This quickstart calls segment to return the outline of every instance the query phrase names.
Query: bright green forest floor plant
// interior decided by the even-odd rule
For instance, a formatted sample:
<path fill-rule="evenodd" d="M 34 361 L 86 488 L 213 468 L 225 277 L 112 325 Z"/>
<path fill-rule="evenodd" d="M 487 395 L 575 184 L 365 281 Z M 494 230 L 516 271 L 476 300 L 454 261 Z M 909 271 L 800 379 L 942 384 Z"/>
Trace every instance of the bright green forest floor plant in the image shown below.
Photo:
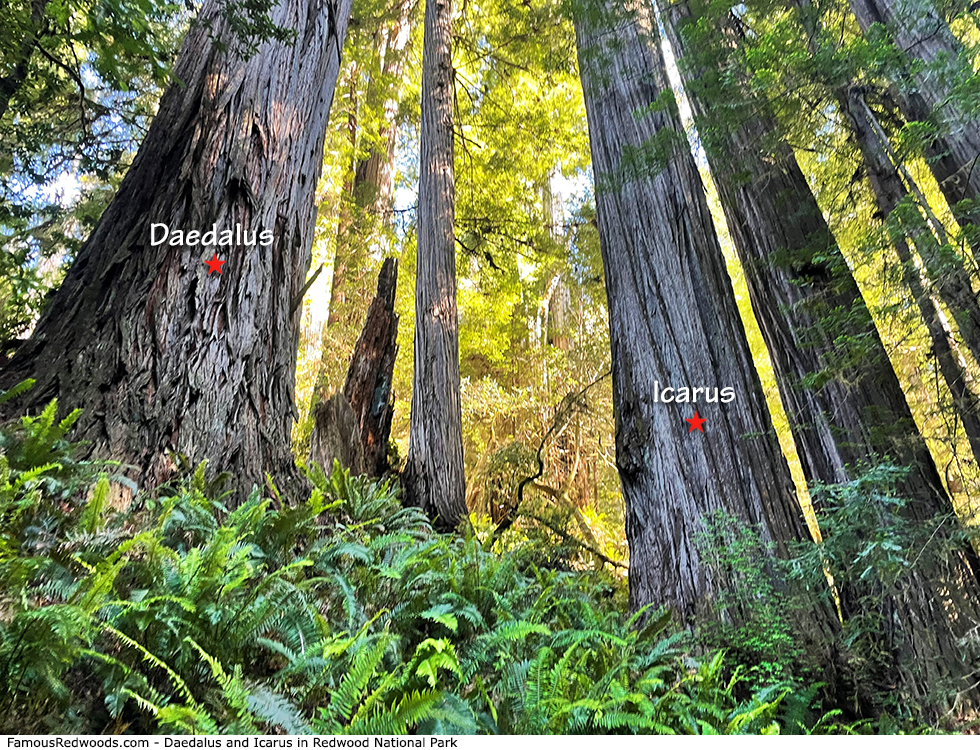
<path fill-rule="evenodd" d="M 696 659 L 687 634 L 672 632 L 669 613 L 648 611 L 627 617 L 622 583 L 603 573 L 543 564 L 531 545 L 496 554 L 479 535 L 438 535 L 419 511 L 401 506 L 394 484 L 356 479 L 336 467 L 328 477 L 315 465 L 307 474 L 313 488 L 304 504 L 288 506 L 256 489 L 240 507 L 227 509 L 219 480 L 207 482 L 204 463 L 180 482 L 136 494 L 123 510 L 112 500 L 113 467 L 77 460 L 66 436 L 78 413 L 56 423 L 54 402 L 41 413 L 0 427 L 0 732 L 13 733 L 559 733 L 620 732 L 684 733 L 770 733 L 802 730 L 804 722 L 786 717 L 795 692 L 784 682 L 745 691 L 718 651 Z"/>

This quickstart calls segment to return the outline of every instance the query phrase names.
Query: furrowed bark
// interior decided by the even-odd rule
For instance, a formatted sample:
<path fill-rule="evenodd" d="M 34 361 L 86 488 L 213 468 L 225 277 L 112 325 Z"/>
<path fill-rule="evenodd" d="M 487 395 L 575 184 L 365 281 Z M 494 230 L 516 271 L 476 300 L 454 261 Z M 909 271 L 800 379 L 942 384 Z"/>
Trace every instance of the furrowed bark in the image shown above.
<path fill-rule="evenodd" d="M 455 265 L 453 127 L 454 74 L 451 53 L 451 8 L 449 0 L 428 0 L 425 10 L 421 116 L 421 142 L 415 306 L 414 375 L 410 425 L 410 445 L 404 477 L 407 503 L 419 506 L 443 528 L 454 528 L 467 516 L 462 439 Z"/>
<path fill-rule="evenodd" d="M 630 602 L 633 609 L 651 603 L 671 605 L 688 622 L 704 599 L 712 596 L 718 588 L 695 543 L 705 515 L 720 510 L 758 527 L 761 537 L 784 552 L 789 541 L 809 539 L 784 457 L 778 447 L 695 163 L 687 147 L 676 106 L 659 98 L 670 94 L 665 66 L 646 7 L 637 3 L 624 16 L 612 0 L 580 12 L 574 22 L 589 128 L 600 238 L 609 307 L 617 461 L 627 512 L 627 536 L 630 548 Z M 698 402 L 696 409 L 706 419 L 705 432 L 688 432 L 695 405 L 653 403 L 655 383 L 662 387 L 732 387 L 737 397 L 729 404 Z"/>
<path fill-rule="evenodd" d="M 397 277 L 397 259 L 389 258 L 383 265 L 379 276 L 377 293 L 371 303 L 348 370 L 343 390 L 315 406 L 310 458 L 329 472 L 335 459 L 354 473 L 379 477 L 388 469 L 387 454 L 393 410 L 391 401 L 393 372 L 397 349 L 397 335 L 398 317 L 394 312 Z"/>
<path fill-rule="evenodd" d="M 904 578 L 903 593 L 891 603 L 886 632 L 881 634 L 892 655 L 892 674 L 883 677 L 927 707 L 933 722 L 950 712 L 966 712 L 980 704 L 976 670 L 979 650 L 976 636 L 980 628 L 980 562 L 970 544 L 951 551 L 940 570 L 914 570 Z M 940 317 L 939 309 L 923 283 L 906 238 L 900 227 L 890 230 L 890 238 L 904 270 L 904 279 L 926 324 L 942 376 L 947 383 L 974 452 L 980 445 L 980 420 L 975 397 L 967 388 L 963 373 Z M 879 210 L 887 218 L 905 196 L 905 188 L 879 139 L 873 114 L 858 87 L 852 86 L 839 100 L 859 146 Z M 915 495 L 904 509 L 913 519 L 925 521 L 944 511 L 953 518 L 949 528 L 937 531 L 941 541 L 957 525 L 951 508 L 934 504 L 927 495 Z M 850 603 L 844 590 L 841 603 L 847 617 L 857 613 L 848 610 Z"/>
<path fill-rule="evenodd" d="M 737 42 L 722 32 L 714 36 L 713 64 L 700 56 L 688 37 L 692 22 L 710 11 L 695 1 L 664 3 L 664 22 L 702 138 L 732 240 L 744 271 L 752 306 L 771 357 L 779 389 L 807 481 L 830 484 L 852 480 L 855 468 L 886 456 L 911 470 L 902 490 L 937 509 L 950 509 L 949 500 L 930 454 L 916 426 L 903 391 L 863 297 L 789 145 L 780 137 L 766 106 L 732 81 L 731 60 L 724 66 L 725 46 Z M 722 86 L 729 102 L 725 121 L 717 120 L 707 102 L 707 90 L 720 96 Z M 741 99 L 745 104 L 739 111 L 732 105 Z"/>
<path fill-rule="evenodd" d="M 185 455 L 193 462 L 206 459 L 235 475 L 243 491 L 270 473 L 291 472 L 290 428 L 294 415 L 294 374 L 301 309 L 297 299 L 309 265 L 314 226 L 314 190 L 322 168 L 324 135 L 350 9 L 350 0 L 282 0 L 271 13 L 275 24 L 296 30 L 295 44 L 266 42 L 248 62 L 218 48 L 213 39 L 231 39 L 219 0 L 209 0 L 199 13 L 204 22 L 190 27 L 174 71 L 179 82 L 167 89 L 150 129 L 117 194 L 82 249 L 30 339 L 0 375 L 0 387 L 7 387 L 29 376 L 39 379 L 30 400 L 36 406 L 57 395 L 63 406 L 85 408 L 76 436 L 91 441 L 91 453 L 128 463 L 145 485 L 157 484 L 172 475 L 171 451 Z M 150 243 L 150 224 L 159 222 L 184 231 L 241 228 L 244 233 L 273 231 L 272 245 L 240 244 L 216 249 L 226 261 L 221 274 L 211 273 L 203 262 L 216 248 Z"/>

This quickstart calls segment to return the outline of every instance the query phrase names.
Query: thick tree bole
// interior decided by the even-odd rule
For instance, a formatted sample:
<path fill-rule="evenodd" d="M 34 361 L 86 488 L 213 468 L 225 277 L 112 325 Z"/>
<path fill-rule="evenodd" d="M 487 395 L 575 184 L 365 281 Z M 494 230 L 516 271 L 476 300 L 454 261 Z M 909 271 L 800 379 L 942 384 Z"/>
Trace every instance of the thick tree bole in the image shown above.
<path fill-rule="evenodd" d="M 636 16 L 603 22 L 579 16 L 574 23 L 589 128 L 601 248 L 609 306 L 617 460 L 627 513 L 627 536 L 630 548 L 630 603 L 635 609 L 649 603 L 668 604 L 688 622 L 717 587 L 695 544 L 703 516 L 719 509 L 757 526 L 763 539 L 785 552 L 788 541 L 809 539 L 785 459 L 777 444 L 694 159 L 686 148 L 676 149 L 658 174 L 628 174 L 619 183 L 603 188 L 608 176 L 622 172 L 624 150 L 639 148 L 667 128 L 685 138 L 676 108 L 650 107 L 669 88 L 664 62 L 645 5 L 631 4 Z M 685 418 L 693 415 L 694 405 L 653 403 L 654 382 L 676 386 L 733 387 L 737 398 L 728 405 L 699 403 L 696 410 L 707 419 L 704 433 L 689 434 Z M 599 7 L 613 20 L 618 3 L 608 0 Z"/>
<path fill-rule="evenodd" d="M 698 2 L 664 3 L 664 23 L 700 130 L 731 238 L 744 271 L 752 306 L 767 347 L 807 481 L 831 484 L 850 480 L 858 465 L 886 456 L 911 470 L 903 488 L 909 496 L 921 498 L 937 510 L 951 507 L 937 469 L 915 423 L 902 388 L 859 289 L 790 147 L 779 136 L 761 101 L 751 100 L 746 90 L 727 92 L 745 100 L 739 122 L 716 122 L 701 93 L 706 85 L 719 85 L 719 74 L 698 64 L 688 50 L 685 28 Z M 806 387 L 807 379 L 829 371 L 835 375 L 819 387 Z M 860 341 L 860 357 L 841 348 L 839 340 Z M 832 331 L 822 318 L 833 315 L 842 319 Z M 719 36 L 714 40 L 719 46 L 728 42 Z M 849 365 L 838 373 L 840 360 Z"/>
<path fill-rule="evenodd" d="M 969 647 L 967 636 L 980 626 L 980 562 L 971 546 L 965 544 L 945 561 L 945 569 L 919 572 L 907 577 L 907 590 L 902 598 L 894 603 L 895 631 L 907 634 L 894 645 L 896 674 L 889 677 L 919 700 L 929 701 L 943 688 L 957 690 L 960 708 L 980 705 L 980 691 L 976 682 L 976 662 L 978 649 Z M 893 232 L 890 238 L 902 264 L 904 279 L 927 327 L 942 375 L 949 387 L 974 452 L 980 447 L 980 422 L 975 399 L 966 387 L 964 376 L 939 316 L 939 310 L 924 287 L 905 237 L 899 232 Z M 840 95 L 839 102 L 853 129 L 880 212 L 887 218 L 906 195 L 905 188 L 877 136 L 873 116 L 856 86 Z M 914 495 L 905 510 L 915 519 L 926 520 L 940 512 L 952 513 L 952 507 L 931 502 L 931 495 Z M 946 706 L 932 707 L 934 721 L 946 710 Z M 846 611 L 849 605 L 846 594 L 841 602 Z"/>
<path fill-rule="evenodd" d="M 171 476 L 170 450 L 234 473 L 241 488 L 263 483 L 265 473 L 291 473 L 290 429 L 294 414 L 294 375 L 301 309 L 293 304 L 308 271 L 314 227 L 314 191 L 322 168 L 324 136 L 351 0 L 282 0 L 271 13 L 274 23 L 296 30 L 295 44 L 267 43 L 247 63 L 216 48 L 211 35 L 229 38 L 218 0 L 209 0 L 199 14 L 212 23 L 191 26 L 174 70 L 178 81 L 163 96 L 158 113 L 120 189 L 82 249 L 30 339 L 0 376 L 0 387 L 9 387 L 27 376 L 39 379 L 28 400 L 34 407 L 57 395 L 64 409 L 79 406 L 86 409 L 75 435 L 91 441 L 93 454 L 132 464 L 144 485 L 151 486 Z M 274 232 L 274 244 L 218 248 L 226 260 L 221 275 L 209 274 L 203 260 L 212 253 L 199 247 L 150 246 L 150 223 L 161 222 L 182 230 L 224 228 Z"/>
<path fill-rule="evenodd" d="M 425 7 L 421 116 L 421 140 L 415 304 L 414 373 L 410 425 L 410 445 L 404 477 L 407 502 L 422 508 L 442 528 L 453 528 L 467 516 L 462 438 L 456 292 L 454 212 L 453 116 L 454 78 L 451 55 L 451 8 L 449 0 L 429 0 Z"/>

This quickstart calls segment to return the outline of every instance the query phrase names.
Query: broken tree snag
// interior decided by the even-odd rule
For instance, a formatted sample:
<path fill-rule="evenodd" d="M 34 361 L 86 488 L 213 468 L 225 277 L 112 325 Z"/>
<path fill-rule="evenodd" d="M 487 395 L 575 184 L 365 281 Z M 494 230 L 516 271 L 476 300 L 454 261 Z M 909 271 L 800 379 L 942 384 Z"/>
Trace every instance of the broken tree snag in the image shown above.
<path fill-rule="evenodd" d="M 397 279 L 397 260 L 390 258 L 384 262 L 379 277 L 377 292 L 369 307 L 363 328 L 355 347 L 343 390 L 315 408 L 310 458 L 329 471 L 335 459 L 354 473 L 380 477 L 387 469 L 387 449 L 393 413 L 392 395 L 392 379 L 397 347 L 398 316 L 393 312 Z"/>
<path fill-rule="evenodd" d="M 357 341 L 344 386 L 343 393 L 357 418 L 363 447 L 365 473 L 379 477 L 387 468 L 387 451 L 393 413 L 392 394 L 392 378 L 397 349 L 398 316 L 394 312 L 397 277 L 397 259 L 389 258 L 384 263 L 379 275 L 377 292 L 368 309 L 363 329 Z"/>
<path fill-rule="evenodd" d="M 319 464 L 329 474 L 334 462 L 338 461 L 343 468 L 348 469 L 354 474 L 364 474 L 364 455 L 357 418 L 349 403 L 342 393 L 334 393 L 324 402 L 318 403 L 313 412 L 314 425 L 311 440 L 310 460 Z"/>

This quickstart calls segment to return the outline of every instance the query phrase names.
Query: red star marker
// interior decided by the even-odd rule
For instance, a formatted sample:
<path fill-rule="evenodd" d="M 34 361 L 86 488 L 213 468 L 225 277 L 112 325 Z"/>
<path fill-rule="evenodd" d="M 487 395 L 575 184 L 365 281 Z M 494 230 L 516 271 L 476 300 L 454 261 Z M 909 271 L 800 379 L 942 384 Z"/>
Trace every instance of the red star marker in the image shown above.
<path fill-rule="evenodd" d="M 217 259 L 216 252 L 211 259 L 203 261 L 209 266 L 208 276 L 209 275 L 216 270 L 221 276 L 221 265 L 227 261 Z"/>
<path fill-rule="evenodd" d="M 704 418 L 700 418 L 696 410 L 694 417 L 684 420 L 690 423 L 689 433 L 695 430 L 695 429 L 700 431 L 703 433 L 704 431 L 702 426 L 706 420 Z"/>

